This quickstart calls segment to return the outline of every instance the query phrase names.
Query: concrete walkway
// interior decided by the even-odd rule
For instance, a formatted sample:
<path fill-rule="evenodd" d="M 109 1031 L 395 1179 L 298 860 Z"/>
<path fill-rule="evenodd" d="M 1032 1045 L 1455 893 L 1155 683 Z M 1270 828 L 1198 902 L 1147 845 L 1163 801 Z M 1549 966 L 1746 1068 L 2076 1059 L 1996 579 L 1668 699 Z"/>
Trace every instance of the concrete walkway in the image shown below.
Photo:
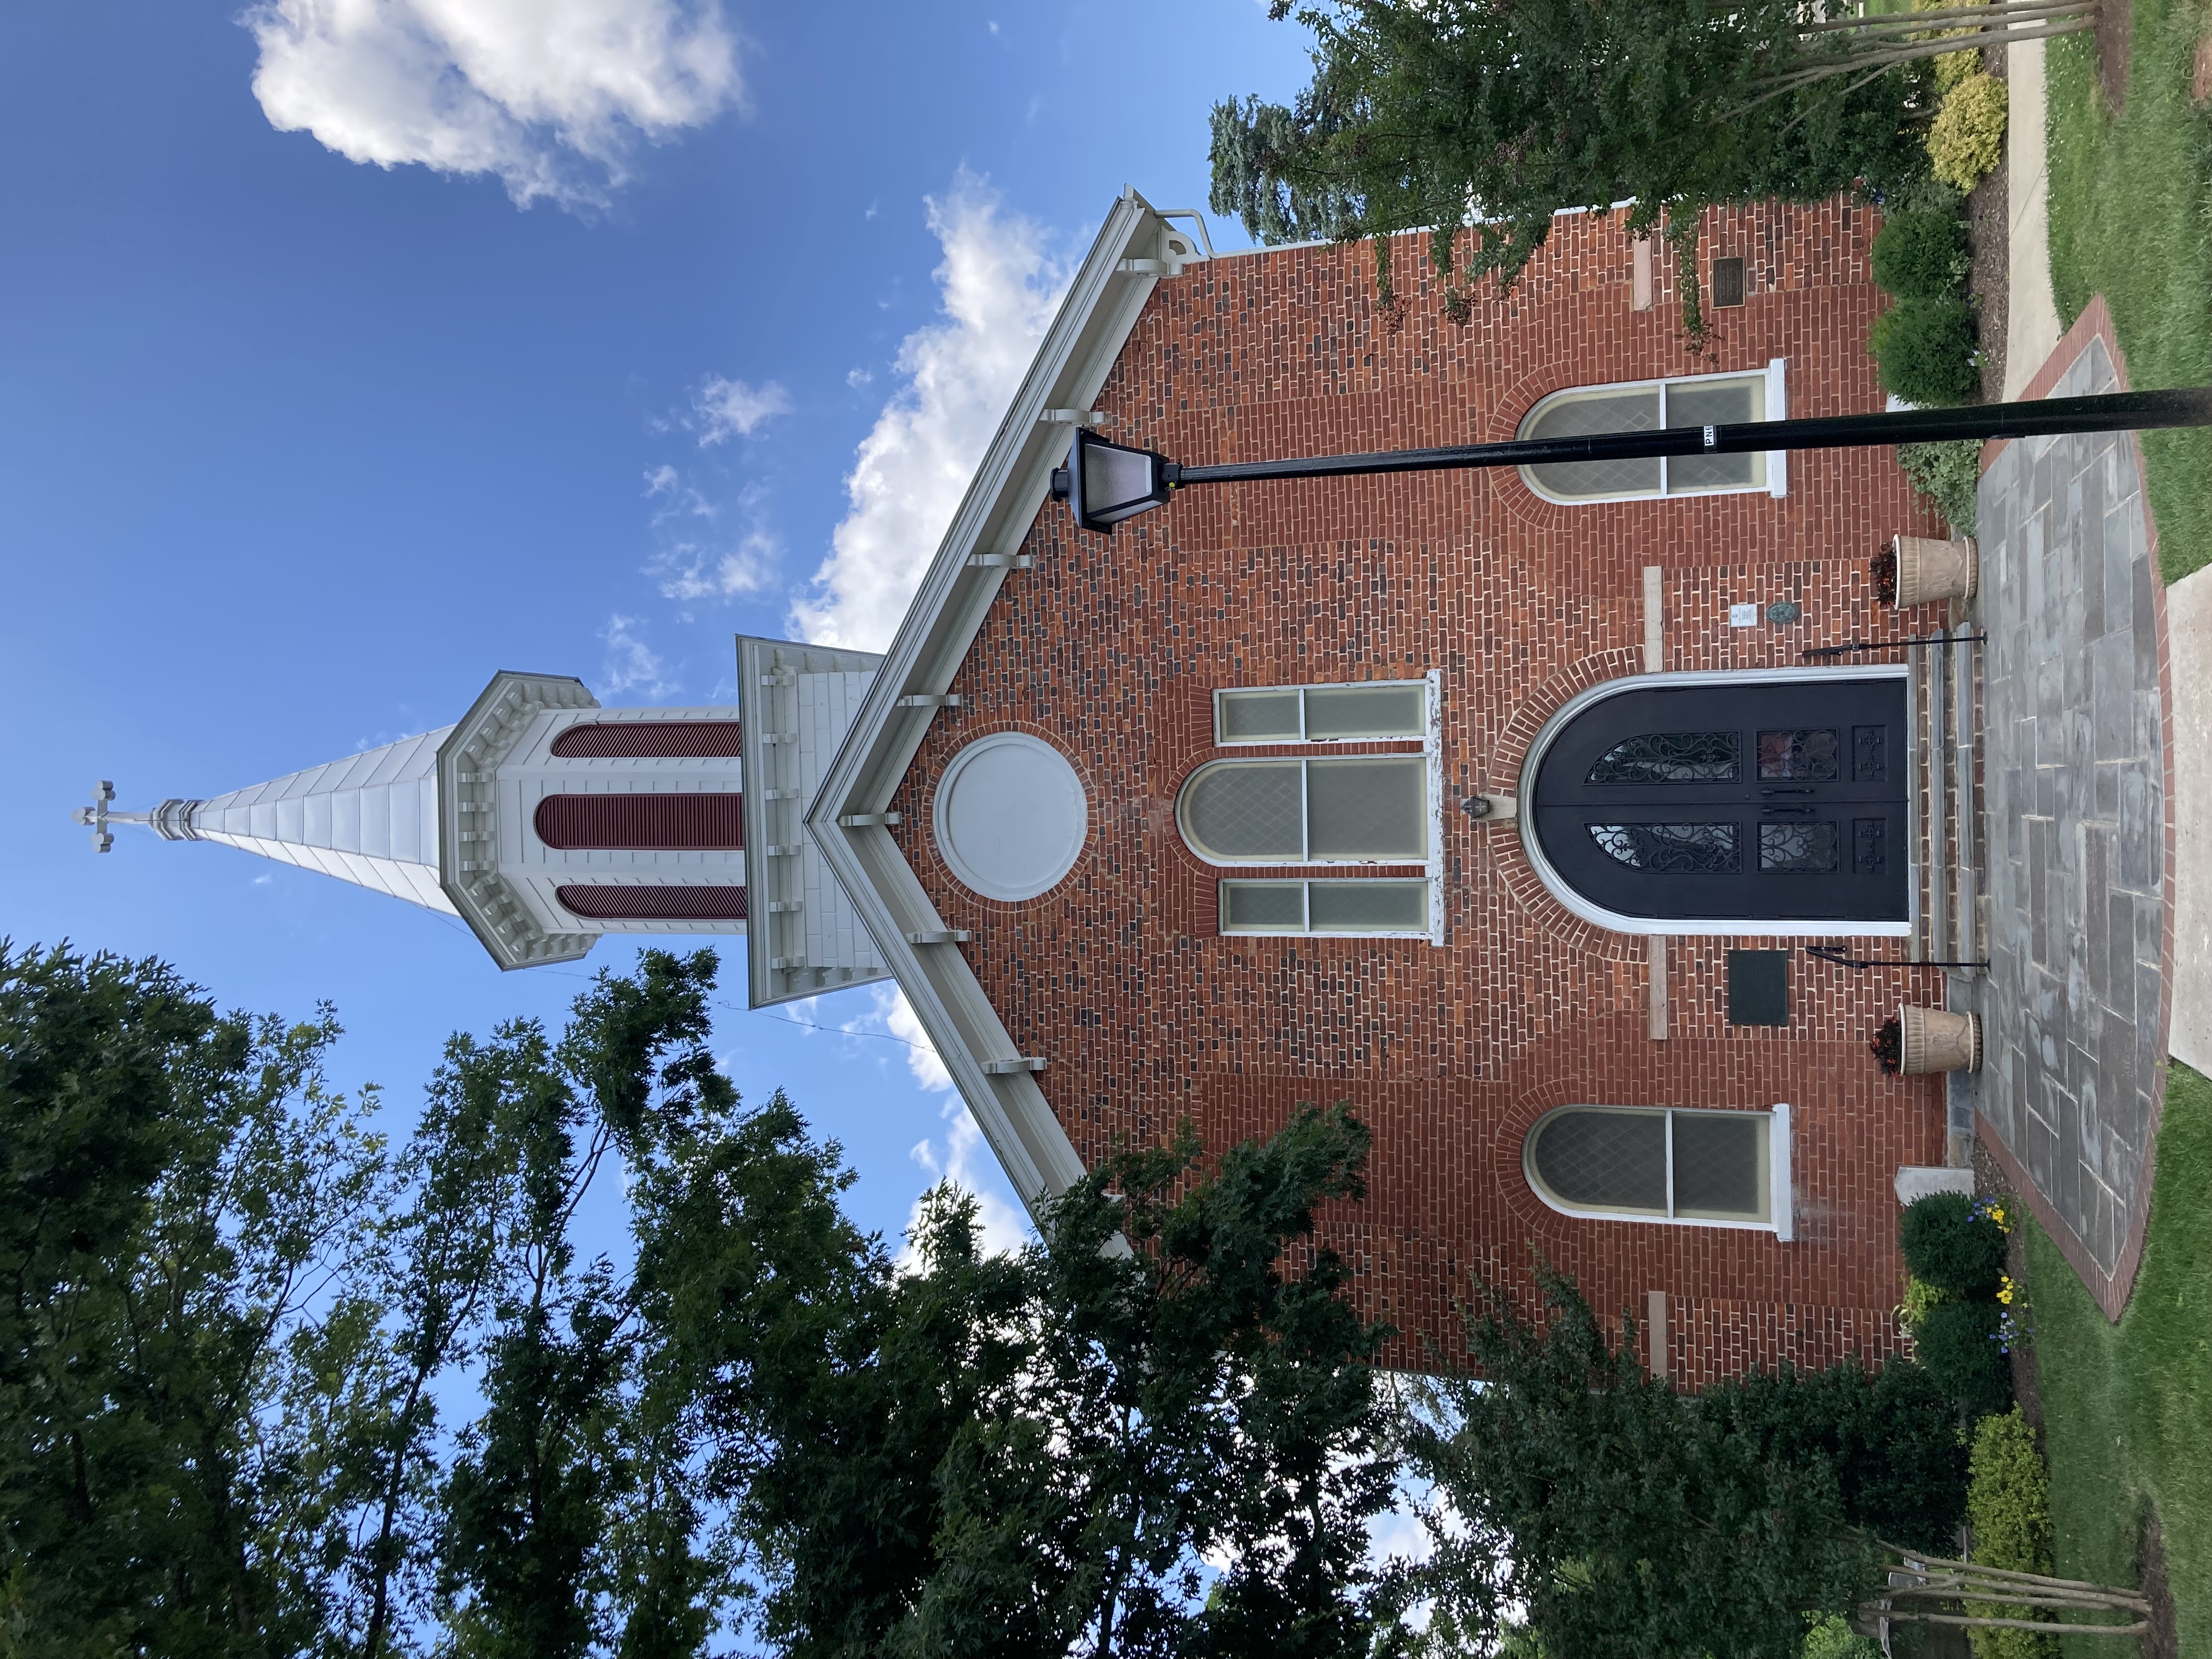
<path fill-rule="evenodd" d="M 2200 1072 L 2212 1074 L 2212 568 L 2186 576 L 2166 591 L 2174 800 L 2175 921 L 2169 1049 L 2172 1056 Z"/>
<path fill-rule="evenodd" d="M 2058 344 L 2063 331 L 2055 303 L 2049 258 L 2047 132 L 2045 67 L 2045 40 L 2009 44 L 2005 51 L 2008 112 L 2005 154 L 2008 256 L 2004 400 L 2016 400 Z"/>

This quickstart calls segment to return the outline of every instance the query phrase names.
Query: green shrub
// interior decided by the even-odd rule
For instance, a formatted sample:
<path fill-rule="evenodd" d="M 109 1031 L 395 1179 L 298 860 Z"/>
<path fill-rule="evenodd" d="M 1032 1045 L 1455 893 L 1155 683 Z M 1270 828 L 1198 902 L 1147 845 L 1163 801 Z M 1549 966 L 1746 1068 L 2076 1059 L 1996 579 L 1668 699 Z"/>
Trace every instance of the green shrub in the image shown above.
<path fill-rule="evenodd" d="M 1899 1226 L 1899 1243 L 1910 1274 L 1954 1297 L 1967 1298 L 1993 1297 L 2004 1274 L 2006 1237 L 2002 1226 L 1988 1215 L 1978 1215 L 1969 1196 L 1957 1193 L 1936 1193 L 1920 1199 L 1905 1207 Z"/>
<path fill-rule="evenodd" d="M 1966 50 L 1942 55 L 1932 60 L 1930 66 L 1935 84 L 1939 94 L 1947 95 L 1963 82 L 1983 67 L 1982 55 L 1979 50 Z"/>
<path fill-rule="evenodd" d="M 1935 175 L 1963 192 L 1970 191 L 1994 169 L 2000 157 L 2007 117 L 2007 89 L 2004 82 L 1982 70 L 1966 75 L 1945 96 L 1929 134 L 1928 149 Z"/>
<path fill-rule="evenodd" d="M 1725 1413 L 1734 1429 L 1755 1439 L 1763 1455 L 1795 1466 L 1825 1463 L 1833 1474 L 1849 1524 L 1915 1547 L 1945 1548 L 1964 1515 L 1967 1452 L 1949 1396 L 1922 1367 L 1907 1359 L 1894 1359 L 1874 1376 L 1852 1356 L 1820 1372 L 1799 1372 L 1790 1366 L 1715 1383 L 1700 1396 L 1704 1409 Z"/>
<path fill-rule="evenodd" d="M 1802 1652 L 1802 1659 L 1881 1659 L 1882 1650 L 1877 1640 L 1854 1633 L 1848 1620 L 1840 1615 L 1832 1615 L 1810 1629 Z"/>
<path fill-rule="evenodd" d="M 1938 1304 L 1928 1310 L 1914 1339 L 1915 1355 L 1930 1379 L 1972 1416 L 1979 1417 L 2007 1410 L 2012 1401 L 2010 1370 L 1997 1340 L 2002 1310 L 1994 1302 L 1960 1301 Z"/>
<path fill-rule="evenodd" d="M 1955 534 L 1971 537 L 1976 534 L 1978 488 L 1981 468 L 1981 441 L 1969 439 L 1899 446 L 1897 460 L 1917 490 L 1935 501 Z"/>
<path fill-rule="evenodd" d="M 1984 1417 L 1976 1429 L 1971 1458 L 1968 1512 L 1972 1531 L 1972 1559 L 1990 1567 L 2047 1574 L 2052 1571 L 2053 1532 L 2049 1472 L 2018 1406 L 2006 1414 Z M 1971 1633 L 1978 1659 L 2045 1659 L 2057 1652 L 2052 1638 L 2026 1631 L 1976 1630 Z M 2032 1608 L 2002 1604 L 1967 1603 L 1969 1613 L 1987 1617 L 2034 1618 Z"/>
<path fill-rule="evenodd" d="M 1900 213 L 1888 219 L 1873 242 L 1871 252 L 1873 278 L 1881 288 L 1898 298 L 1940 299 L 1961 294 L 1972 265 L 1965 220 L 1954 211 L 1936 208 Z"/>
<path fill-rule="evenodd" d="M 1948 1292 L 1916 1277 L 1908 1276 L 1906 1288 L 1897 1314 L 1899 1322 L 1909 1332 L 1917 1332 L 1929 1309 L 1940 1303 L 1951 1298 Z"/>
<path fill-rule="evenodd" d="M 1869 347 L 1877 362 L 1879 378 L 1885 390 L 1918 406 L 1951 406 L 1972 401 L 1980 391 L 1974 318 L 1967 301 L 1956 296 L 1942 299 L 1902 299 L 1876 319 L 1870 334 Z"/>

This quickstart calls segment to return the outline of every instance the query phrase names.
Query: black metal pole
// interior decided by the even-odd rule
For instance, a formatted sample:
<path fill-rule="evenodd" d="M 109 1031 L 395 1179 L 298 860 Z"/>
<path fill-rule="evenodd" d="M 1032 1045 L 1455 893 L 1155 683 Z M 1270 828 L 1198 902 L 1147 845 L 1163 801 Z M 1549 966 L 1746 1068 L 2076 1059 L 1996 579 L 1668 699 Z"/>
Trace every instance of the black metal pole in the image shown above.
<path fill-rule="evenodd" d="M 1206 465 L 1165 465 L 1164 483 L 1173 488 L 1199 484 L 1783 450 L 1872 447 L 1963 439 L 1982 440 L 2212 424 L 2212 386 L 2148 391 L 1933 410 L 1662 429 L 1394 452 Z"/>

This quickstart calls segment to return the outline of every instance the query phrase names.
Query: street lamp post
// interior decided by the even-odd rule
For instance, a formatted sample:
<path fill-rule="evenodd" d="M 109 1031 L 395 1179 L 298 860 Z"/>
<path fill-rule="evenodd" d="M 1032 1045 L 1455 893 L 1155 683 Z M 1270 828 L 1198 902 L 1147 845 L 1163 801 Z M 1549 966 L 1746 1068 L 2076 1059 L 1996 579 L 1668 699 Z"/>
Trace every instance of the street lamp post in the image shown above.
<path fill-rule="evenodd" d="M 1086 530 L 1109 534 L 1119 523 L 1166 504 L 1177 491 L 1194 485 L 1769 451 L 1875 447 L 1965 439 L 1984 440 L 2107 431 L 2212 425 L 2212 386 L 2133 392 L 1959 408 L 1667 428 L 1421 449 L 1210 465 L 1185 465 L 1152 451 L 1113 443 L 1079 428 L 1066 465 L 1054 471 L 1051 489 Z"/>

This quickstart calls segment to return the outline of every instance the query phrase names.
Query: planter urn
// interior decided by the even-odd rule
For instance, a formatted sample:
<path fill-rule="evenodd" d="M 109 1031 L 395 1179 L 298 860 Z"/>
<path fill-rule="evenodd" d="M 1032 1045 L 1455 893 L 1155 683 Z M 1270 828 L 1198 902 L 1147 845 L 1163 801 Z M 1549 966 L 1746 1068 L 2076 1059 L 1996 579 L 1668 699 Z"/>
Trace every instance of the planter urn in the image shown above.
<path fill-rule="evenodd" d="M 1902 1074 L 1917 1075 L 1960 1071 L 1979 1071 L 1984 1054 L 1979 1016 L 1940 1009 L 1905 1006 L 1899 1011 Z"/>
<path fill-rule="evenodd" d="M 1897 562 L 1897 605 L 1899 608 L 1954 599 L 1971 600 L 1978 592 L 1978 546 L 1972 538 L 1948 540 L 1902 535 L 1895 536 L 1893 545 Z"/>

